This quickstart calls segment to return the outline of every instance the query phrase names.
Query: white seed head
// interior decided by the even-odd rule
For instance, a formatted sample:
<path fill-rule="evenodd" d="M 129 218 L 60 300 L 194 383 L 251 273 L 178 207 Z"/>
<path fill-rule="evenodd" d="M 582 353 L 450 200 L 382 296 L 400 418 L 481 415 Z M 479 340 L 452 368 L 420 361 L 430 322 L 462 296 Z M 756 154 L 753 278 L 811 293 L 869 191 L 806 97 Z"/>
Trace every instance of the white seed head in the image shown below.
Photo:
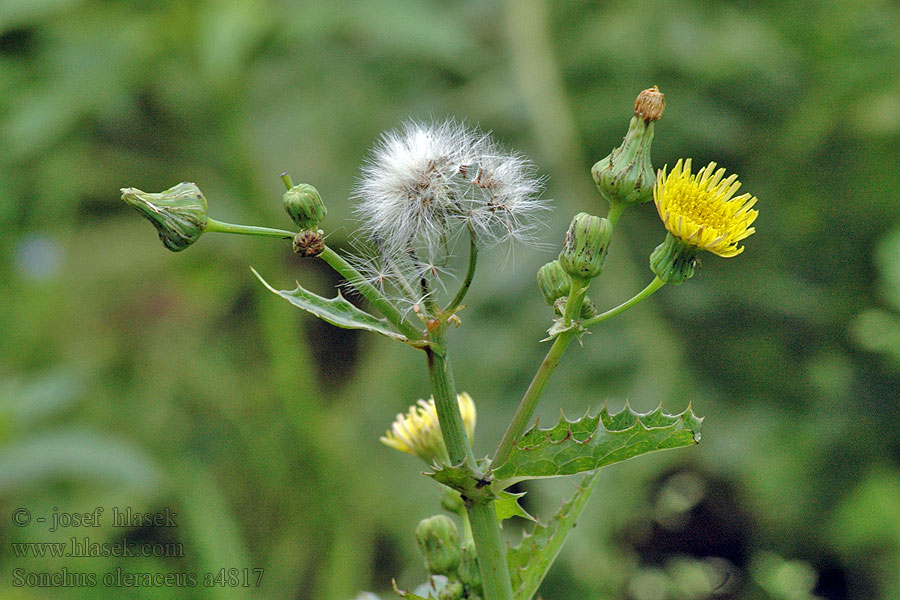
<path fill-rule="evenodd" d="M 378 238 L 390 253 L 413 249 L 429 263 L 441 262 L 456 238 L 468 226 L 472 226 L 479 246 L 489 246 L 508 239 L 528 243 L 539 224 L 537 217 L 549 207 L 538 196 L 543 187 L 542 179 L 536 175 L 534 165 L 521 154 L 503 151 L 486 133 L 451 119 L 438 124 L 429 124 L 409 121 L 399 129 L 384 134 L 364 166 L 355 193 L 358 203 L 356 210 L 363 223 L 363 237 Z"/>

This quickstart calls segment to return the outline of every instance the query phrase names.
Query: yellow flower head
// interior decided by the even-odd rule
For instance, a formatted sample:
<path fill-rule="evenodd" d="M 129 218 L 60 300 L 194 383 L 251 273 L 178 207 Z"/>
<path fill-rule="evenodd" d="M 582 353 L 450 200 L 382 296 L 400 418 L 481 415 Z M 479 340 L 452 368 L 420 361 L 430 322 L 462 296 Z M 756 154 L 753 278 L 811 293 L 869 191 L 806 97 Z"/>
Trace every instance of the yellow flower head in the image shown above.
<path fill-rule="evenodd" d="M 723 257 L 734 257 L 745 249 L 737 243 L 756 232 L 751 225 L 758 216 L 758 211 L 752 209 L 757 199 L 749 194 L 734 196 L 740 185 L 735 173 L 724 179 L 725 168 L 716 169 L 716 162 L 711 162 L 695 175 L 691 173 L 691 159 L 678 161 L 669 174 L 664 167 L 659 173 L 654 191 L 654 199 L 659 215 L 668 231 L 682 241 L 700 250 L 706 250 Z"/>
<path fill-rule="evenodd" d="M 384 444 L 396 449 L 419 457 L 429 463 L 436 461 L 448 462 L 447 452 L 440 428 L 434 401 L 431 397 L 427 402 L 419 398 L 416 405 L 411 406 L 406 414 L 398 414 L 390 429 L 380 440 Z M 458 394 L 458 401 L 464 426 L 470 441 L 473 439 L 476 420 L 476 410 L 473 400 L 466 392 Z"/>

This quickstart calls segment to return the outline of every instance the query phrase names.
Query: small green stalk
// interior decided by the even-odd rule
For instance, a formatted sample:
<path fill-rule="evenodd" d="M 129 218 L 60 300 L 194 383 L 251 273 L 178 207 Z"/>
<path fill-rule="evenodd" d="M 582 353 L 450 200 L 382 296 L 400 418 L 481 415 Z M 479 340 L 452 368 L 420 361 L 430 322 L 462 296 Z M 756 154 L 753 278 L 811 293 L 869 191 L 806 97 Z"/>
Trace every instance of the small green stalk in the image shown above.
<path fill-rule="evenodd" d="M 576 331 L 572 329 L 559 333 L 523 397 L 510 424 L 505 433 L 491 462 L 490 470 L 500 466 L 508 459 L 514 443 L 527 427 L 539 400 L 552 374 L 569 344 L 576 335 Z M 631 299 L 616 307 L 580 323 L 585 328 L 617 315 L 636 305 L 651 295 L 666 283 L 657 277 L 645 288 Z M 567 302 L 564 318 L 568 324 L 578 313 L 579 307 L 587 288 L 586 281 L 578 282 L 573 278 L 573 287 Z"/>
<path fill-rule="evenodd" d="M 464 429 L 451 368 L 445 352 L 445 334 L 446 322 L 442 322 L 429 333 L 433 345 L 425 348 L 427 356 L 432 393 L 442 433 L 452 465 L 466 464 L 472 469 L 473 475 L 478 476 L 474 454 Z M 479 502 L 464 498 L 470 526 L 478 557 L 486 600 L 513 600 L 512 585 L 506 561 L 506 555 L 493 500 Z"/>
<path fill-rule="evenodd" d="M 568 346 L 577 334 L 577 330 L 569 329 L 561 333 L 557 336 L 519 404 L 512 420 L 503 436 L 490 465 L 491 469 L 498 467 L 507 460 L 516 440 L 524 431 L 528 425 L 540 398 L 545 388 Z M 572 277 L 572 283 L 563 318 L 566 324 L 570 324 L 580 312 L 582 302 L 590 281 Z"/>
<path fill-rule="evenodd" d="M 614 228 L 622 214 L 628 205 L 621 202 L 611 203 L 608 213 L 607 218 Z"/>
<path fill-rule="evenodd" d="M 454 313 L 465 297 L 470 287 L 473 280 L 477 264 L 478 252 L 475 233 L 470 224 L 469 226 L 470 242 L 470 246 L 468 266 L 466 274 L 462 284 L 456 295 L 444 311 L 446 314 L 450 315 Z"/>
<path fill-rule="evenodd" d="M 348 262 L 336 252 L 326 245 L 320 256 L 323 260 L 345 279 L 370 302 L 405 336 L 412 341 L 421 340 L 423 336 L 422 332 L 406 320 L 402 314 L 397 310 L 381 292 L 370 283 Z"/>
<path fill-rule="evenodd" d="M 629 300 L 614 308 L 590 318 L 582 322 L 582 326 L 586 328 L 619 314 L 634 306 L 647 298 L 663 286 L 666 282 L 657 277 L 640 292 Z"/>
<path fill-rule="evenodd" d="M 274 237 L 286 239 L 294 238 L 295 232 L 264 227 L 234 224 L 218 221 L 208 217 L 204 232 L 216 232 L 267 237 Z"/>

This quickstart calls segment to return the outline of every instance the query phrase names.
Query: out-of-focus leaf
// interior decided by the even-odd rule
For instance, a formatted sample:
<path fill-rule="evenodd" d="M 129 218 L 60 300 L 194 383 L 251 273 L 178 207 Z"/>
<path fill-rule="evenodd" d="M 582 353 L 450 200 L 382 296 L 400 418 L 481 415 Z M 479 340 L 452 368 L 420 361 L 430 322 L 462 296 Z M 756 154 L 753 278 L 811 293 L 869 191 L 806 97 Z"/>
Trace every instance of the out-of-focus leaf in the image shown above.
<path fill-rule="evenodd" d="M 178 463 L 172 473 L 173 487 L 181 497 L 178 527 L 187 534 L 194 557 L 205 573 L 212 573 L 213 577 L 223 569 L 227 578 L 229 569 L 249 569 L 251 587 L 220 585 L 205 587 L 204 593 L 215 599 L 234 600 L 250 598 L 253 590 L 265 589 L 266 580 L 264 571 L 257 587 L 254 569 L 263 567 L 251 561 L 243 541 L 240 527 L 227 499 L 208 470 L 194 460 L 183 460 Z"/>
<path fill-rule="evenodd" d="M 73 480 L 97 480 L 120 486 L 152 488 L 159 485 L 161 474 L 152 460 L 136 447 L 97 432 L 79 428 L 64 428 L 35 434 L 12 444 L 0 450 L 0 491 L 42 484 L 54 479 Z"/>
<path fill-rule="evenodd" d="M 551 429 L 541 429 L 536 426 L 525 432 L 516 442 L 508 460 L 493 471 L 502 488 L 524 479 L 552 477 L 590 471 L 652 451 L 691 445 L 699 442 L 702 419 L 695 416 L 689 407 L 680 415 L 665 415 L 660 407 L 649 413 L 637 413 L 627 406 L 618 414 L 610 414 L 605 406 L 595 417 L 589 415 L 571 422 L 564 417 Z"/>

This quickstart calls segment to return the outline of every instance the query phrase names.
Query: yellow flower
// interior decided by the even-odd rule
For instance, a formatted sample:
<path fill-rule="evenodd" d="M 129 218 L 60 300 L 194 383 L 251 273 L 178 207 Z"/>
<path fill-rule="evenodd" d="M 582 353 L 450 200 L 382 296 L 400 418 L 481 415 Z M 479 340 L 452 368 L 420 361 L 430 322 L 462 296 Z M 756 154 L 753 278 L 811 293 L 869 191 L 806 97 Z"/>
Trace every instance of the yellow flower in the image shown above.
<path fill-rule="evenodd" d="M 734 257 L 745 249 L 737 243 L 756 232 L 751 226 L 759 212 L 752 209 L 757 199 L 749 194 L 733 197 L 740 185 L 735 173 L 724 179 L 725 169 L 716 169 L 716 162 L 711 162 L 694 176 L 691 172 L 691 158 L 683 161 L 679 160 L 668 175 L 664 167 L 659 173 L 654 191 L 654 199 L 659 215 L 668 231 L 682 241 L 700 250 L 706 250 L 723 257 Z"/>
<path fill-rule="evenodd" d="M 427 401 L 419 399 L 416 405 L 411 406 L 406 414 L 398 414 L 389 431 L 379 439 L 384 444 L 401 451 L 417 456 L 430 463 L 436 460 L 446 462 L 448 458 L 439 423 L 433 398 Z M 464 426 L 470 441 L 473 439 L 476 420 L 476 410 L 473 400 L 466 392 L 458 394 L 458 401 Z"/>

